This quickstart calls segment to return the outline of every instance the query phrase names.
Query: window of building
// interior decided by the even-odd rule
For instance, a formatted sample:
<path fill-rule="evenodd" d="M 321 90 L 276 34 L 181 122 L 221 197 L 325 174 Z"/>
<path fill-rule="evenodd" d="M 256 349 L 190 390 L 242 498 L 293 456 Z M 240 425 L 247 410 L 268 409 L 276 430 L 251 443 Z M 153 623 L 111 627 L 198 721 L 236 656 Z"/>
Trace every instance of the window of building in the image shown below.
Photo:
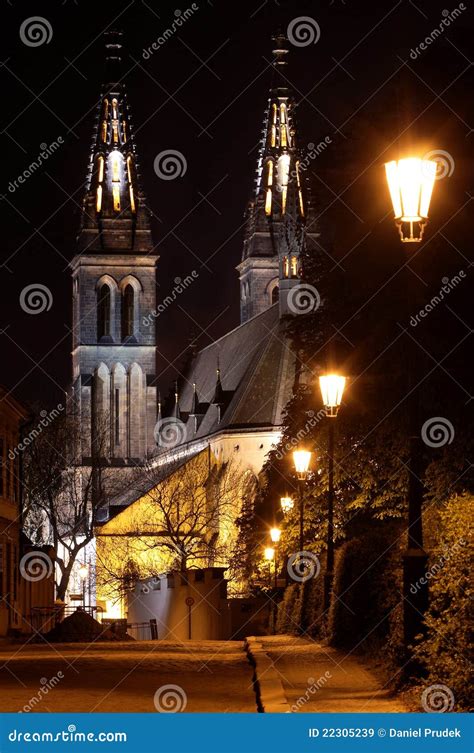
<path fill-rule="evenodd" d="M 274 304 L 278 302 L 279 298 L 279 289 L 278 285 L 275 285 L 272 290 L 271 293 L 271 303 Z"/>
<path fill-rule="evenodd" d="M 120 212 L 120 187 L 118 183 L 113 183 L 112 189 L 113 199 L 113 205 L 114 211 Z"/>
<path fill-rule="evenodd" d="M 267 186 L 272 186 L 273 180 L 273 163 L 270 159 L 267 164 Z"/>
<path fill-rule="evenodd" d="M 118 111 L 117 107 L 118 103 L 116 98 L 113 98 L 112 101 L 112 116 L 114 119 L 118 118 Z"/>
<path fill-rule="evenodd" d="M 296 277 L 298 276 L 297 271 L 298 273 L 297 266 L 297 257 L 292 255 L 291 260 L 291 275 L 292 277 Z"/>
<path fill-rule="evenodd" d="M 101 212 L 102 206 L 102 187 L 100 184 L 97 188 L 96 197 L 96 210 L 98 213 Z"/>
<path fill-rule="evenodd" d="M 270 188 L 268 188 L 266 192 L 265 201 L 265 213 L 267 216 L 271 214 L 272 208 L 272 192 Z"/>
<path fill-rule="evenodd" d="M 136 208 L 134 194 L 133 188 L 131 184 L 129 187 L 130 203 L 131 210 L 134 214 L 136 210 Z"/>
<path fill-rule="evenodd" d="M 98 183 L 102 183 L 104 178 L 104 157 L 100 154 L 97 161 L 97 167 Z"/>
<path fill-rule="evenodd" d="M 287 256 L 283 257 L 282 266 L 283 277 L 288 278 L 289 276 L 289 261 Z"/>
<path fill-rule="evenodd" d="M 128 284 L 125 288 L 123 296 L 122 307 L 122 339 L 132 336 L 134 333 L 134 290 L 132 285 Z"/>
<path fill-rule="evenodd" d="M 117 387 L 115 390 L 115 404 L 114 409 L 115 417 L 114 415 L 115 421 L 115 443 L 117 446 L 120 442 L 120 391 Z"/>
<path fill-rule="evenodd" d="M 106 336 L 110 336 L 111 318 L 111 293 L 110 288 L 107 284 L 103 284 L 99 290 L 98 303 L 98 323 L 97 327 L 98 331 L 98 339 Z"/>

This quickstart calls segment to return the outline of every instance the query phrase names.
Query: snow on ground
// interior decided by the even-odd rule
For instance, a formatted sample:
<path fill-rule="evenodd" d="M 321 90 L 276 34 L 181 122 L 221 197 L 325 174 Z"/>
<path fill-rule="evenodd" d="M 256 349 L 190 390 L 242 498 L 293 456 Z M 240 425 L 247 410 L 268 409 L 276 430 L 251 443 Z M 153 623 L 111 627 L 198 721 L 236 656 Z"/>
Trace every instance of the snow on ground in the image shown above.
<path fill-rule="evenodd" d="M 248 662 L 241 642 L 191 641 L 181 644 L 164 641 L 149 642 L 39 645 L 0 644 L 0 712 L 18 712 L 36 696 L 42 698 L 31 708 L 36 712 L 156 712 L 154 701 L 155 692 L 164 685 L 171 684 L 180 687 L 179 695 L 187 698 L 186 712 L 256 712 L 255 699 L 252 684 L 252 668 Z M 65 676 L 46 693 L 40 692 L 59 671 Z"/>
<path fill-rule="evenodd" d="M 410 710 L 399 699 L 394 697 L 385 689 L 373 673 L 366 669 L 359 658 L 309 640 L 293 636 L 271 636 L 258 639 L 274 663 L 274 667 L 279 674 L 288 703 L 294 712 L 402 712 Z"/>

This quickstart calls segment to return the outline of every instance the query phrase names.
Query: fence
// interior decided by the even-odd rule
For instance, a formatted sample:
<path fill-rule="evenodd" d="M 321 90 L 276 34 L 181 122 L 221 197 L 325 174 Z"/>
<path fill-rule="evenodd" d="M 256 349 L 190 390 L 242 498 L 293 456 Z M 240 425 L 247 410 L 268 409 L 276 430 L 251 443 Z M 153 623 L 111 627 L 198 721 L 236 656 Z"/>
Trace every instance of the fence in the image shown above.
<path fill-rule="evenodd" d="M 36 607 L 32 608 L 29 618 L 31 627 L 35 633 L 44 635 L 64 619 L 77 611 L 84 611 L 97 619 L 100 615 L 101 610 L 93 606 L 79 607 L 59 605 L 54 607 Z M 121 619 L 107 619 L 103 618 L 101 622 L 120 638 L 125 640 L 128 636 L 138 641 L 154 640 L 158 639 L 157 619 L 150 619 L 149 621 L 129 623 L 125 620 Z"/>

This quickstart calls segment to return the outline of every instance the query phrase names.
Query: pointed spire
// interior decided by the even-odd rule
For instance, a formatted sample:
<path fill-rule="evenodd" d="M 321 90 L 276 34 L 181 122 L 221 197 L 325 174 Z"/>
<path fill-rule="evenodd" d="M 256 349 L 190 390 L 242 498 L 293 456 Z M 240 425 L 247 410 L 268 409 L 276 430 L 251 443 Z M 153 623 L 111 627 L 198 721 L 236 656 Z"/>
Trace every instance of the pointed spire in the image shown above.
<path fill-rule="evenodd" d="M 175 419 L 180 421 L 181 420 L 181 416 L 179 402 L 179 397 L 178 382 L 176 379 L 175 384 L 175 391 L 174 395 L 175 397 L 173 409 L 171 414 Z"/>
<path fill-rule="evenodd" d="M 199 409 L 199 401 L 197 393 L 196 384 L 197 383 L 193 383 L 193 392 L 191 408 L 190 413 L 191 416 L 195 416 L 198 415 Z"/>
<path fill-rule="evenodd" d="M 136 253 L 153 249 L 150 230 L 149 214 L 141 187 L 132 125 L 122 71 L 122 32 L 115 30 L 105 34 L 105 63 L 104 82 L 96 113 L 96 127 L 92 144 L 81 228 L 78 241 L 80 252 L 114 249 L 119 253 L 126 251 Z"/>
<path fill-rule="evenodd" d="M 158 394 L 157 413 L 157 423 L 161 422 L 162 420 L 162 406 L 161 397 L 161 393 L 159 390 Z"/>

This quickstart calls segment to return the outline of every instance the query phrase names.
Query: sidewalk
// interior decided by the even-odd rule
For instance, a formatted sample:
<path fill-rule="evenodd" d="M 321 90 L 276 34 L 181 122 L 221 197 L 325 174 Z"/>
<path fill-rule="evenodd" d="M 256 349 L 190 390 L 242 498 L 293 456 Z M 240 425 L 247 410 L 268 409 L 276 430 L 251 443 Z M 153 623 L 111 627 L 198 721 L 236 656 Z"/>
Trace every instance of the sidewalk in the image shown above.
<path fill-rule="evenodd" d="M 330 647 L 299 637 L 282 635 L 248 639 L 250 650 L 257 655 L 257 679 L 262 685 L 262 704 L 266 711 L 275 711 L 274 698 L 279 697 L 282 712 L 405 712 L 409 710 L 400 699 L 391 695 L 373 673 L 364 667 L 362 660 Z M 287 708 L 281 704 L 286 700 Z M 265 700 L 266 692 L 268 700 L 266 705 Z"/>

